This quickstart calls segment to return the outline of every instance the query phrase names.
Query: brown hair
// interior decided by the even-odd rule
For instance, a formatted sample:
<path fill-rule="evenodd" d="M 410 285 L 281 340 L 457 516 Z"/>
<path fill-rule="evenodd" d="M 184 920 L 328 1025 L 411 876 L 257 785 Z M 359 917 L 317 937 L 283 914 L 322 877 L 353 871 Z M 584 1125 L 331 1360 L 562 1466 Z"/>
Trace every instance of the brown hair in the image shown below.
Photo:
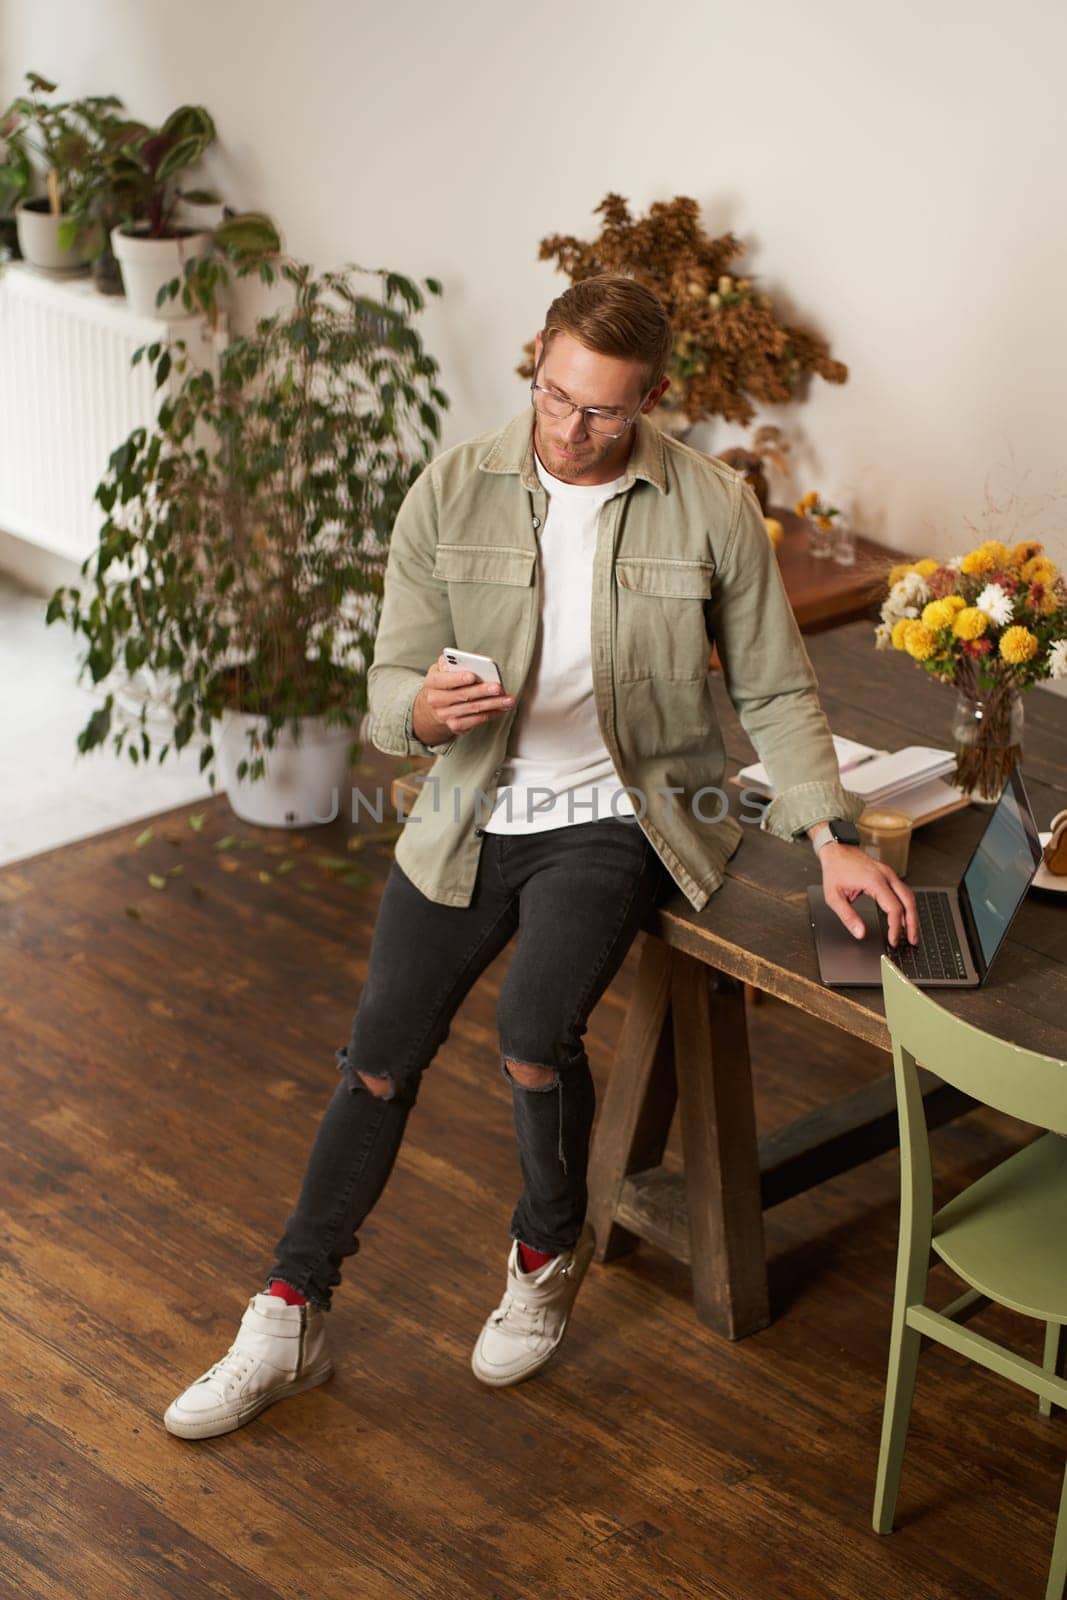
<path fill-rule="evenodd" d="M 554 300 L 547 311 L 542 337 L 546 347 L 555 333 L 565 332 L 592 351 L 619 359 L 643 361 L 647 368 L 649 389 L 659 382 L 665 373 L 672 347 L 672 327 L 666 307 L 654 292 L 624 274 L 602 274 L 576 282 Z"/>

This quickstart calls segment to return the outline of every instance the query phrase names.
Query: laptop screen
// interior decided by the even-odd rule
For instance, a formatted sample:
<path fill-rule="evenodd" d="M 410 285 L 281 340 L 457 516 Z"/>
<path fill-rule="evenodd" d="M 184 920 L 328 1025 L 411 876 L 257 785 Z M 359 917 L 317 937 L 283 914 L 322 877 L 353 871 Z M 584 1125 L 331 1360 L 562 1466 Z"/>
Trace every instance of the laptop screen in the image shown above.
<path fill-rule="evenodd" d="M 985 967 L 990 964 L 1033 877 L 1040 851 L 1032 816 L 1018 774 L 1013 774 L 1003 791 L 964 874 L 961 886 L 961 898 L 967 898 Z"/>

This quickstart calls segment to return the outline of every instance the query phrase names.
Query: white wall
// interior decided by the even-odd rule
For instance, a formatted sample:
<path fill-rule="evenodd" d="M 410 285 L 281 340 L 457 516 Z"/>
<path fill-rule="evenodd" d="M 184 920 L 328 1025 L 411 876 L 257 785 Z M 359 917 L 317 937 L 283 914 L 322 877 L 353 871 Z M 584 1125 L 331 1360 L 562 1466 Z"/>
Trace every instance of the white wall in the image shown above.
<path fill-rule="evenodd" d="M 54 76 L 67 93 L 115 90 L 135 114 L 159 120 L 181 101 L 203 101 L 216 116 L 222 138 L 209 172 L 233 205 L 266 208 L 282 223 L 289 248 L 326 266 L 349 258 L 443 278 L 447 296 L 425 324 L 454 404 L 446 443 L 496 424 L 526 402 L 513 366 L 563 278 L 535 257 L 544 233 L 591 231 L 593 206 L 612 188 L 640 207 L 680 192 L 698 197 L 712 229 L 732 228 L 751 246 L 746 268 L 826 334 L 853 374 L 843 389 L 815 382 L 809 403 L 788 413 L 804 429 L 803 479 L 851 502 L 861 524 L 888 543 L 944 555 L 965 546 L 987 495 L 1024 498 L 1022 520 L 981 522 L 982 535 L 1045 534 L 1051 552 L 1067 562 L 1067 488 L 1061 463 L 1067 384 L 1063 299 L 1067 251 L 1062 162 L 1067 133 L 1062 86 L 1067 10 L 1058 0 L 908 0 L 875 6 L 837 0 L 711 0 L 658 8 L 632 0 L 524 3 L 309 0 L 185 0 L 0 0 L 0 95 L 12 95 L 26 66 Z M 721 428 L 705 439 L 720 449 L 730 436 Z"/>

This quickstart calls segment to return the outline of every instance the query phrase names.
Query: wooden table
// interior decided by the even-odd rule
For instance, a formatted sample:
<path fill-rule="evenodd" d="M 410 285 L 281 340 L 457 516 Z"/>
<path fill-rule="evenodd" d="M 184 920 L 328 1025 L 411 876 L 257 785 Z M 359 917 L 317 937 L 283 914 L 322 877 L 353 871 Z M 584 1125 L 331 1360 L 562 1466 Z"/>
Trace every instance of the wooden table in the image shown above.
<path fill-rule="evenodd" d="M 743 986 L 753 984 L 853 1035 L 890 1050 L 880 989 L 827 989 L 819 982 L 804 889 L 820 879 L 816 859 L 808 844 L 788 844 L 750 826 L 728 870 L 727 881 L 698 914 L 678 891 L 654 912 L 643 936 L 638 975 L 597 1126 L 590 1164 L 590 1212 L 601 1260 L 621 1255 L 644 1237 L 692 1266 L 697 1316 L 726 1337 L 741 1338 L 770 1322 L 762 1211 L 896 1145 L 897 1128 L 892 1074 L 783 1128 L 756 1133 Z M 807 642 L 833 732 L 889 749 L 915 743 L 949 745 L 954 692 L 927 677 L 897 652 L 876 652 L 866 621 L 818 635 Z M 1029 895 L 983 988 L 938 994 L 946 1007 L 1002 1038 L 1067 1060 L 1067 901 L 1048 894 Z M 1040 829 L 1067 803 L 1067 701 L 1043 689 L 1026 696 L 1023 774 Z M 956 883 L 989 812 L 971 806 L 923 827 L 913 837 L 908 879 L 913 883 Z M 719 678 L 712 686 L 730 760 L 743 766 L 753 754 Z M 973 1103 L 926 1075 L 928 1118 L 934 1127 Z M 660 1163 L 676 1102 L 682 1113 L 684 1177 L 667 1171 Z"/>
<path fill-rule="evenodd" d="M 788 598 L 802 632 L 815 633 L 874 614 L 878 603 L 884 598 L 886 574 L 894 563 L 915 558 L 894 548 L 877 543 L 857 533 L 855 538 L 856 560 L 852 566 L 842 566 L 831 558 L 812 557 L 809 546 L 810 525 L 788 509 L 770 506 L 767 515 L 781 522 L 785 534 L 776 551 Z"/>

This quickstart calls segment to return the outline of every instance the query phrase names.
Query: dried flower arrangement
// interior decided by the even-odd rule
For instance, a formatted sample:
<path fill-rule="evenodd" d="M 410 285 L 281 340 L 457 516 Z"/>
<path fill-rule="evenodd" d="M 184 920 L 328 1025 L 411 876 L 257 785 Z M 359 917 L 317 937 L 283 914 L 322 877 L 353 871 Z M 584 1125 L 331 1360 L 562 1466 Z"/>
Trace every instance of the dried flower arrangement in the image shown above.
<path fill-rule="evenodd" d="M 980 731 L 963 744 L 958 739 L 956 785 L 976 797 L 994 799 L 1022 751 L 1012 731 L 1019 693 L 1042 679 L 1067 678 L 1067 583 L 1037 540 L 1026 540 L 1011 546 L 992 538 L 943 564 L 934 558 L 895 565 L 888 574 L 889 590 L 876 631 L 876 648 L 905 651 L 936 679 L 955 684 L 961 696 L 979 707 Z"/>
<path fill-rule="evenodd" d="M 553 259 L 574 283 L 604 272 L 625 272 L 661 296 L 674 325 L 674 348 L 668 370 L 672 385 L 661 405 L 684 413 L 689 424 L 716 417 L 746 425 L 754 418 L 757 404 L 781 404 L 793 400 L 803 375 L 814 372 L 833 384 L 847 381 L 848 367 L 830 356 L 828 344 L 808 329 L 783 322 L 767 294 L 757 288 L 750 277 L 734 276 L 730 269 L 745 247 L 731 232 L 711 239 L 701 225 L 697 200 L 684 196 L 651 204 L 647 217 L 633 219 L 625 198 L 610 192 L 594 211 L 604 219 L 600 234 L 590 242 L 558 234 L 542 239 L 538 259 Z M 516 370 L 525 378 L 533 377 L 532 342 L 526 346 L 527 360 Z"/>

